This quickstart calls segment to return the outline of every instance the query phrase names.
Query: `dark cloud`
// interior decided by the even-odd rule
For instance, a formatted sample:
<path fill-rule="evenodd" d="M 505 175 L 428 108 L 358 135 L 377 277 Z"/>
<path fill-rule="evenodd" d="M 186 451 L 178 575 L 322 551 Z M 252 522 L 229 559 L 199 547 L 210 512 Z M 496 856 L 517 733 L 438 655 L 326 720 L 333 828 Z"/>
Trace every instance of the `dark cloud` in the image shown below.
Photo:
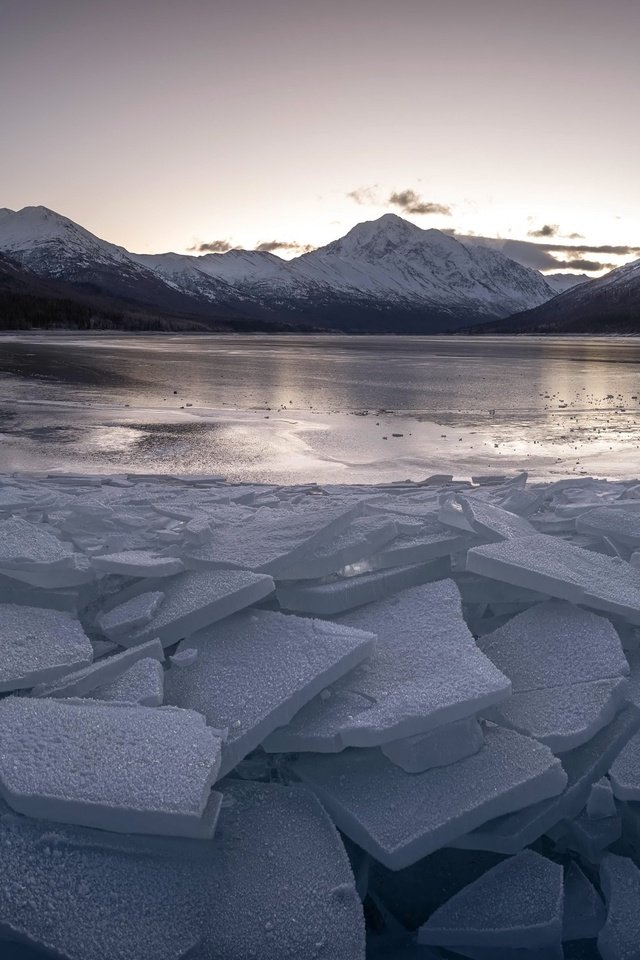
<path fill-rule="evenodd" d="M 224 253 L 234 249 L 234 245 L 229 240 L 219 239 L 208 242 L 200 242 L 188 248 L 189 252 L 204 253 Z"/>
<path fill-rule="evenodd" d="M 541 238 L 558 236 L 559 230 L 559 226 L 557 225 L 545 224 L 538 229 L 528 231 L 528 236 Z"/>
<path fill-rule="evenodd" d="M 451 207 L 433 202 L 424 201 L 416 192 L 410 189 L 405 190 L 392 192 L 388 199 L 388 203 L 399 207 L 404 213 L 421 215 L 428 214 L 441 214 L 451 216 Z"/>
<path fill-rule="evenodd" d="M 284 250 L 295 251 L 301 253 L 309 252 L 316 249 L 313 245 L 307 244 L 302 244 L 295 241 L 290 242 L 286 241 L 270 240 L 272 241 L 261 241 L 254 249 L 261 252 L 275 252 L 279 250 Z"/>
<path fill-rule="evenodd" d="M 561 266 L 567 268 L 591 272 L 596 272 L 602 270 L 612 270 L 616 265 L 612 263 L 606 263 L 594 260 L 574 257 L 567 261 L 560 261 L 556 260 L 556 266 Z"/>
<path fill-rule="evenodd" d="M 549 251 L 563 252 L 571 255 L 573 252 L 578 253 L 600 253 L 610 255 L 618 255 L 622 256 L 634 254 L 640 255 L 640 247 L 621 245 L 597 245 L 585 244 L 579 245 L 557 244 L 540 244 L 540 246 Z"/>

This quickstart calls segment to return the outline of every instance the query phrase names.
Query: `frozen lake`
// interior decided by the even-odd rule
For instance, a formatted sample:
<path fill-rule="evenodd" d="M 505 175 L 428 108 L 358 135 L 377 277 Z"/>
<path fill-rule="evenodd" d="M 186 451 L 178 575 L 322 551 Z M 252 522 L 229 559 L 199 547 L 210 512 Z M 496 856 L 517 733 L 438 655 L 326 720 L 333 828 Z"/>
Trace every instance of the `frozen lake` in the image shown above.
<path fill-rule="evenodd" d="M 612 478 L 640 474 L 640 339 L 398 338 L 319 336 L 211 336 L 135 335 L 117 336 L 35 335 L 0 339 L 0 469 L 222 473 L 232 481 L 305 482 L 382 482 L 451 471 L 457 476 L 526 468 L 536 478 L 586 474 Z"/>

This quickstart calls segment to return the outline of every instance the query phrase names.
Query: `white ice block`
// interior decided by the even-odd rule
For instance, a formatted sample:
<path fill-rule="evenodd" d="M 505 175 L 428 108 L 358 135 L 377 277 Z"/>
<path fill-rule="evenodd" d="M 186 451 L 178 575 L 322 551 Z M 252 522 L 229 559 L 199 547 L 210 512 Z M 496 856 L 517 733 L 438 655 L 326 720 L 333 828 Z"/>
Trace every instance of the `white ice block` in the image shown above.
<path fill-rule="evenodd" d="M 517 853 L 561 821 L 575 818 L 586 805 L 592 785 L 606 773 L 615 757 L 640 726 L 640 711 L 632 704 L 621 710 L 612 722 L 586 743 L 562 756 L 562 765 L 568 776 L 567 787 L 556 798 L 539 803 L 531 801 L 530 807 L 485 823 L 482 827 L 455 841 L 455 846 L 470 849 L 490 850 L 501 853 Z"/>
<path fill-rule="evenodd" d="M 640 902 L 640 871 L 631 859 L 607 853 L 601 862 L 600 879 L 607 910 L 606 920 L 598 936 L 598 949 L 603 960 L 640 960 L 640 912 L 637 907 Z"/>
<path fill-rule="evenodd" d="M 213 623 L 257 602 L 274 591 L 275 586 L 271 577 L 244 570 L 221 570 L 187 571 L 163 582 L 164 598 L 152 620 L 137 630 L 120 637 L 119 642 L 129 647 L 133 646 L 158 637 L 164 646 L 170 645 Z"/>
<path fill-rule="evenodd" d="M 538 535 L 531 537 L 523 537 L 470 549 L 467 556 L 467 570 L 497 580 L 547 593 L 554 597 L 618 615 L 636 625 L 640 624 L 640 571 L 621 559 L 593 552 L 567 542 L 544 535 Z"/>
<path fill-rule="evenodd" d="M 611 787 L 616 798 L 620 800 L 640 801 L 640 733 L 636 733 L 626 744 L 619 753 L 611 765 L 610 774 Z"/>
<path fill-rule="evenodd" d="M 196 649 L 198 655 L 192 664 L 171 668 L 166 675 L 166 702 L 201 712 L 213 728 L 227 730 L 222 750 L 221 776 L 229 771 L 277 727 L 288 722 L 305 703 L 369 656 L 374 648 L 376 636 L 343 625 L 285 615 L 278 612 L 256 610 L 242 613 L 202 631 L 180 645 L 178 653 Z"/>
<path fill-rule="evenodd" d="M 471 716 L 437 728 L 432 731 L 383 744 L 381 750 L 386 757 L 408 773 L 419 773 L 436 767 L 445 766 L 477 753 L 484 743 L 484 733 L 476 718 Z"/>
<path fill-rule="evenodd" d="M 619 637 L 609 620 L 563 601 L 553 600 L 529 608 L 492 633 L 482 637 L 479 643 L 482 650 L 511 681 L 514 693 L 625 676 L 629 674 L 629 665 L 625 657 Z"/>
<path fill-rule="evenodd" d="M 555 753 L 563 753 L 574 749 L 585 743 L 611 722 L 626 698 L 627 682 L 624 677 L 514 693 L 510 698 L 487 711 L 485 715 L 497 723 L 509 727 L 543 742 Z"/>
<path fill-rule="evenodd" d="M 624 510 L 624 501 L 620 501 L 610 506 L 605 506 L 585 511 L 576 518 L 576 530 L 581 533 L 608 536 L 616 542 L 633 549 L 640 547 L 640 513 L 636 510 Z"/>
<path fill-rule="evenodd" d="M 91 557 L 91 562 L 94 568 L 101 572 L 139 578 L 172 576 L 185 570 L 185 565 L 178 557 L 159 556 L 151 550 L 145 550 L 139 549 L 99 555 Z"/>
<path fill-rule="evenodd" d="M 510 683 L 477 647 L 463 619 L 459 594 L 451 580 L 412 588 L 393 597 L 345 615 L 338 621 L 345 626 L 377 633 L 377 646 L 371 658 L 301 710 L 287 726 L 275 731 L 264 743 L 265 749 L 273 752 L 304 751 L 336 752 L 350 746 L 374 746 L 426 732 L 469 716 L 509 696 Z"/>
<path fill-rule="evenodd" d="M 417 530 L 411 530 L 401 535 L 371 558 L 372 567 L 377 570 L 402 565 L 423 562 L 462 551 L 479 541 L 467 533 L 449 528 L 440 522 L 435 515 L 424 521 Z"/>
<path fill-rule="evenodd" d="M 163 704 L 164 671 L 161 663 L 157 659 L 147 658 L 140 659 L 114 680 L 93 690 L 88 696 L 92 699 L 136 704 L 144 706 L 159 706 Z"/>
<path fill-rule="evenodd" d="M 351 749 L 334 755 L 302 754 L 288 762 L 291 771 L 313 789 L 340 829 L 384 865 L 395 870 L 408 866 L 492 818 L 560 794 L 566 783 L 566 776 L 559 762 L 545 746 L 511 731 L 490 725 L 486 730 L 484 747 L 475 755 L 448 766 L 417 774 L 408 774 L 386 759 L 380 751 Z"/>
<path fill-rule="evenodd" d="M 448 556 L 424 563 L 392 568 L 376 572 L 325 582 L 300 583 L 289 586 L 278 586 L 277 598 L 283 609 L 319 616 L 332 616 L 373 602 L 398 591 L 415 585 L 442 579 L 450 574 L 450 564 Z"/>
<path fill-rule="evenodd" d="M 0 574 L 42 588 L 61 588 L 79 585 L 91 581 L 95 576 L 87 559 L 80 554 L 75 553 L 71 545 L 60 540 L 43 524 L 33 523 L 18 517 L 0 520 Z"/>
<path fill-rule="evenodd" d="M 67 701 L 13 697 L 0 701 L 0 793 L 12 808 L 27 815 L 125 833 L 148 833 L 191 837 L 210 836 L 216 826 L 203 817 L 219 767 L 221 741 L 196 712 L 161 707 L 153 708 L 84 700 Z"/>
<path fill-rule="evenodd" d="M 0 604 L 0 692 L 29 688 L 40 682 L 50 681 L 72 670 L 89 665 L 93 658 L 93 648 L 79 621 L 69 613 L 48 609 L 10 604 Z"/>
<path fill-rule="evenodd" d="M 595 939 L 598 935 L 605 921 L 606 913 L 603 901 L 583 872 L 575 862 L 571 862 L 565 870 L 564 890 L 563 931 L 562 937 L 563 941 Z"/>
<path fill-rule="evenodd" d="M 310 547 L 308 551 L 300 555 L 291 567 L 281 569 L 278 578 L 282 580 L 302 580 L 322 578 L 335 573 L 344 567 L 371 556 L 395 538 L 397 534 L 397 527 L 392 519 L 382 516 L 367 516 L 353 520 L 348 528 L 325 543 Z"/>
<path fill-rule="evenodd" d="M 40 683 L 33 688 L 31 696 L 41 698 L 64 698 L 84 696 L 99 687 L 116 680 L 135 663 L 143 659 L 153 659 L 161 662 L 164 658 L 164 649 L 157 639 L 103 658 L 95 663 L 46 683 Z"/>
<path fill-rule="evenodd" d="M 97 627 L 110 639 L 117 642 L 119 638 L 137 630 L 151 621 L 158 609 L 164 598 L 165 594 L 160 591 L 153 591 L 135 596 L 129 600 L 101 614 L 97 619 Z"/>
<path fill-rule="evenodd" d="M 527 950 L 560 944 L 562 935 L 564 890 L 562 866 L 532 851 L 527 850 L 498 864 L 452 897 L 433 913 L 427 922 L 418 930 L 418 943 L 433 946 L 453 947 L 457 944 L 467 944 L 475 947 L 520 948 L 526 943 Z"/>
<path fill-rule="evenodd" d="M 604 852 L 622 836 L 622 822 L 620 816 L 616 815 L 606 818 L 595 820 L 589 819 L 584 813 L 577 817 L 564 823 L 565 830 L 564 845 L 578 853 L 582 859 L 595 864 L 599 862 Z"/>

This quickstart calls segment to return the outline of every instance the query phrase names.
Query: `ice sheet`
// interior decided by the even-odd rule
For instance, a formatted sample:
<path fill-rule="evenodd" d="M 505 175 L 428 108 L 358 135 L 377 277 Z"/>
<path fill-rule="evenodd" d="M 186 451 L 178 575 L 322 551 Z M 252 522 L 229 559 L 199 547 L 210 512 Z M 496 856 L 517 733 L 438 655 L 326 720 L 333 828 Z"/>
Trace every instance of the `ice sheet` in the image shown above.
<path fill-rule="evenodd" d="M 161 663 L 157 659 L 145 658 L 135 663 L 114 680 L 93 690 L 88 696 L 92 699 L 136 704 L 146 706 L 160 706 L 163 702 L 164 678 L 164 671 Z"/>
<path fill-rule="evenodd" d="M 159 577 L 170 576 L 184 571 L 185 567 L 183 562 L 177 557 L 160 556 L 149 550 L 130 550 L 118 553 L 104 554 L 92 557 L 92 566 L 101 572 L 117 574 L 130 577 Z"/>
<path fill-rule="evenodd" d="M 565 870 L 564 889 L 563 932 L 562 937 L 563 941 L 595 939 L 600 931 L 605 921 L 606 912 L 603 901 L 583 872 L 575 862 L 571 862 Z"/>
<path fill-rule="evenodd" d="M 339 621 L 342 625 L 376 633 L 378 638 L 376 649 L 370 659 L 301 710 L 288 726 L 274 732 L 265 742 L 265 749 L 276 752 L 304 750 L 335 752 L 347 746 L 374 746 L 426 732 L 469 716 L 506 698 L 510 692 L 510 683 L 478 649 L 462 617 L 460 598 L 455 584 L 449 580 L 416 587 L 343 616 Z"/>
<path fill-rule="evenodd" d="M 89 665 L 93 658 L 93 648 L 79 621 L 69 613 L 12 604 L 0 604 L 0 692 L 29 688 L 40 682 L 47 682 L 72 670 Z"/>
<path fill-rule="evenodd" d="M 335 755 L 302 754 L 288 762 L 291 771 L 313 789 L 340 829 L 377 859 L 392 869 L 400 869 L 444 846 L 488 820 L 561 793 L 566 783 L 566 776 L 559 762 L 545 746 L 511 731 L 490 725 L 486 730 L 484 746 L 477 754 L 448 766 L 417 774 L 407 774 L 384 757 L 380 751 L 351 749 Z"/>
<path fill-rule="evenodd" d="M 221 741 L 197 713 L 170 708 L 153 708 L 83 700 L 64 701 L 13 697 L 0 701 L 0 792 L 12 808 L 27 815 L 126 833 L 152 833 L 193 837 L 211 835 L 216 823 L 205 823 L 203 816 L 219 766 Z"/>
<path fill-rule="evenodd" d="M 97 619 L 97 626 L 106 636 L 115 641 L 124 636 L 142 627 L 151 621 L 164 599 L 165 594 L 159 590 L 146 593 L 143 593 L 101 614 Z"/>
<path fill-rule="evenodd" d="M 437 728 L 432 731 L 383 744 L 381 750 L 386 757 L 408 773 L 418 773 L 436 767 L 448 765 L 478 752 L 484 743 L 484 736 L 482 728 L 475 717 L 469 717 Z"/>
<path fill-rule="evenodd" d="M 640 872 L 631 859 L 609 854 L 603 858 L 600 873 L 600 879 L 605 899 L 607 911 L 606 921 L 598 936 L 598 947 L 602 960 L 638 960 L 640 956 L 640 913 L 637 906 L 640 901 Z"/>
<path fill-rule="evenodd" d="M 382 516 L 366 516 L 354 519 L 346 530 L 325 543 L 321 543 L 298 556 L 297 560 L 288 568 L 280 569 L 279 580 L 301 580 L 322 578 L 330 575 L 347 566 L 370 556 L 396 538 L 397 527 L 393 519 Z M 398 562 L 414 562 L 410 560 Z"/>
<path fill-rule="evenodd" d="M 191 665 L 170 668 L 166 676 L 166 702 L 201 712 L 212 727 L 227 731 L 222 751 L 221 776 L 231 769 L 277 727 L 288 722 L 306 702 L 369 656 L 374 648 L 376 636 L 343 625 L 285 615 L 278 612 L 256 610 L 236 615 L 197 634 L 179 646 L 178 654 L 195 649 L 198 655 Z"/>
<path fill-rule="evenodd" d="M 562 934 L 563 900 L 563 867 L 532 851 L 527 850 L 499 864 L 443 904 L 418 931 L 418 943 L 433 946 L 471 945 L 475 947 L 520 948 L 526 943 L 528 949 L 552 946 L 560 943 Z"/>
<path fill-rule="evenodd" d="M 42 683 L 35 686 L 32 691 L 33 697 L 59 698 L 78 697 L 83 696 L 99 687 L 116 680 L 135 663 L 143 659 L 153 659 L 161 662 L 164 658 L 164 652 L 161 644 L 157 639 L 101 659 L 97 662 L 79 670 L 67 674 L 47 683 Z"/>

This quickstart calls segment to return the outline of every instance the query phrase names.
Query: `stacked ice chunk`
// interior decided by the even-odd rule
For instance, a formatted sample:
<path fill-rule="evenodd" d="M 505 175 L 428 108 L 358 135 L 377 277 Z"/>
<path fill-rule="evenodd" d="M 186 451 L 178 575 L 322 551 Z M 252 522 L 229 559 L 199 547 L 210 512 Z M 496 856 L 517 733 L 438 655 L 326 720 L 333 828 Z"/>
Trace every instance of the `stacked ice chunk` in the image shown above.
<path fill-rule="evenodd" d="M 216 477 L 74 476 L 0 478 L 0 957 L 56 956 L 71 960 L 334 960 L 371 958 L 537 960 L 574 956 L 635 957 L 640 847 L 640 597 L 638 485 L 576 480 L 530 485 L 522 474 L 455 482 L 447 475 L 382 487 L 233 486 Z"/>

